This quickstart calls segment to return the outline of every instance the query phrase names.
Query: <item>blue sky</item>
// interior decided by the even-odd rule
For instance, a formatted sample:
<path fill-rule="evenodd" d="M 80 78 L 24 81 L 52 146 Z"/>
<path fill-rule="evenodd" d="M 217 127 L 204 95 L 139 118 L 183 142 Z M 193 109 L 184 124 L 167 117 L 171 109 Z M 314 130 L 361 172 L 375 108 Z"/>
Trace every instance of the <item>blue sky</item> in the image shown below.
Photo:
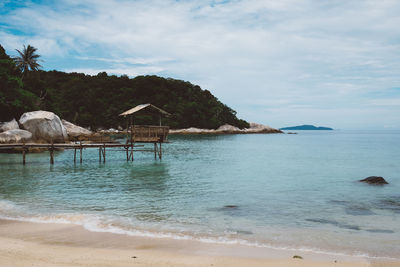
<path fill-rule="evenodd" d="M 400 129 L 400 26 L 400 0 L 359 1 L 279 0 L 192 1 L 148 0 L 144 1 L 112 0 L 7 1 L 1 0 L 0 5 L 0 43 L 10 55 L 15 55 L 15 49 L 21 49 L 24 44 L 30 44 L 38 48 L 38 53 L 42 55 L 44 69 L 93 74 L 104 71 L 110 74 L 135 76 L 150 74 L 186 80 L 209 90 L 223 102 L 237 111 L 240 118 L 277 127 L 305 124 L 329 126 L 339 129 Z"/>

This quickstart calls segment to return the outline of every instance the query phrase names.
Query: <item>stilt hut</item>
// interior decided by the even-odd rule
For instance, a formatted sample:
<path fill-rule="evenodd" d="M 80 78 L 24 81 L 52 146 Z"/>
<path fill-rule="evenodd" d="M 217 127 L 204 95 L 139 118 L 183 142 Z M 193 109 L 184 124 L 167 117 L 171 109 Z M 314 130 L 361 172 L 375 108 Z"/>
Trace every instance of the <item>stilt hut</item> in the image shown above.
<path fill-rule="evenodd" d="M 127 117 L 127 130 L 128 134 L 127 139 L 127 160 L 133 160 L 133 150 L 136 143 L 154 143 L 154 151 L 155 159 L 158 153 L 158 155 L 161 160 L 162 156 L 162 143 L 167 142 L 168 140 L 169 126 L 162 126 L 162 116 L 167 117 L 171 115 L 171 114 L 153 105 L 148 103 L 139 105 L 120 114 L 120 116 Z M 149 115 L 158 116 L 159 120 L 159 126 L 153 125 L 135 125 L 135 116 L 139 116 L 142 115 Z M 130 153 L 128 152 L 130 147 L 131 149 Z"/>

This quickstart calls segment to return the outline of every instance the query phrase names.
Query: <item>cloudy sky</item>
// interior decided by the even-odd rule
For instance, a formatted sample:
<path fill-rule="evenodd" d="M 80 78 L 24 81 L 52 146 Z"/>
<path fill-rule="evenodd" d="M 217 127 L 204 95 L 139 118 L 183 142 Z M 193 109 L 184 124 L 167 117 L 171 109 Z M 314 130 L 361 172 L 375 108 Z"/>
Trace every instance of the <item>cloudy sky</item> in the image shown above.
<path fill-rule="evenodd" d="M 287 0 L 242 0 L 223 1 L 213 0 L 190 1 L 176 0 L 147 0 L 141 1 L 101 0 L 16 1 L 0 0 L 0 43 L 10 55 L 16 55 L 15 49 L 21 49 L 24 44 L 30 44 L 38 48 L 38 53 L 42 55 L 44 69 L 93 74 L 104 71 L 110 74 L 135 76 L 150 74 L 186 80 L 209 90 L 224 103 L 236 110 L 241 118 L 278 127 L 305 124 L 329 126 L 339 129 L 400 129 L 400 0 L 353 1 Z"/>

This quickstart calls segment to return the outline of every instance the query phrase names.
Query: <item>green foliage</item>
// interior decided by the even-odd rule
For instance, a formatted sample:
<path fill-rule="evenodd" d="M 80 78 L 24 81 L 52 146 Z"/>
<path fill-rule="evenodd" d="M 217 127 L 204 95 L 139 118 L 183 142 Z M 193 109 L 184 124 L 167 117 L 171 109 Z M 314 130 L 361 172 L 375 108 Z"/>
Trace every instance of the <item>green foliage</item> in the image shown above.
<path fill-rule="evenodd" d="M 17 53 L 18 52 L 19 56 L 15 57 L 14 60 L 18 69 L 20 69 L 23 74 L 27 73 L 29 70 L 33 70 L 33 71 L 37 70 L 37 69 L 42 66 L 38 63 L 38 57 L 39 59 L 40 55 L 36 54 L 37 48 L 33 47 L 34 46 L 28 45 L 26 48 L 25 44 L 22 53 L 20 50 L 16 49 Z"/>
<path fill-rule="evenodd" d="M 13 61 L 5 52 L 4 48 L 0 44 L 0 121 L 6 121 L 13 118 L 19 118 L 22 113 L 32 110 L 36 109 L 35 102 L 37 101 L 37 97 L 30 91 L 24 90 L 22 81 L 20 77 L 20 73 L 16 67 Z"/>
<path fill-rule="evenodd" d="M 126 126 L 126 120 L 118 115 L 124 111 L 140 104 L 149 103 L 164 109 L 173 115 L 169 118 L 163 118 L 163 124 L 168 125 L 172 128 L 185 128 L 189 127 L 208 128 L 217 128 L 226 123 L 242 128 L 249 127 L 247 122 L 236 117 L 236 112 L 222 103 L 207 90 L 203 90 L 198 86 L 185 81 L 155 76 L 139 76 L 131 79 L 124 75 L 120 77 L 103 72 L 93 76 L 77 73 L 67 73 L 56 71 L 39 71 L 32 72 L 24 78 L 24 90 L 24 94 L 18 94 L 22 87 L 22 81 L 16 76 L 14 77 L 16 84 L 3 85 L 9 93 L 13 92 L 14 106 L 20 108 L 16 110 L 8 110 L 6 115 L 18 117 L 22 111 L 29 111 L 28 106 L 25 100 L 30 98 L 29 102 L 44 110 L 53 111 L 62 118 L 85 127 L 89 126 L 93 129 L 101 127 L 105 128 L 121 126 Z M 135 124 L 158 124 L 159 117 L 144 116 L 135 118 Z M 13 62 L 8 59 L 9 65 Z M 36 98 L 31 100 L 32 96 Z"/>

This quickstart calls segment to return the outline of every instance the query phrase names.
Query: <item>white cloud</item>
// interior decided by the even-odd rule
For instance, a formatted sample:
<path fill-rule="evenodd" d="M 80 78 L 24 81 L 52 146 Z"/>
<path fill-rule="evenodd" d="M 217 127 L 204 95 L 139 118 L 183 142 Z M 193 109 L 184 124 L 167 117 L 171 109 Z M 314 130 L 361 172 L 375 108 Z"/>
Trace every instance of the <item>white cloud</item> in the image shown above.
<path fill-rule="evenodd" d="M 238 114 L 249 120 L 281 126 L 307 118 L 313 118 L 315 113 L 324 114 L 334 123 L 345 125 L 339 120 L 335 120 L 334 109 L 351 110 L 356 104 L 360 109 L 371 108 L 370 93 L 381 92 L 393 87 L 400 87 L 400 45 L 399 41 L 400 5 L 399 1 L 336 1 L 290 0 L 274 1 L 240 0 L 224 2 L 210 1 L 116 1 L 58 1 L 56 6 L 31 4 L 27 7 L 14 10 L 0 18 L 1 23 L 8 25 L 8 29 L 0 29 L 1 42 L 8 50 L 19 47 L 28 42 L 38 47 L 44 58 L 69 58 L 77 66 L 65 68 L 61 64 L 58 69 L 96 74 L 102 71 L 133 76 L 141 74 L 161 74 L 192 81 L 211 91 L 224 102 L 238 110 Z M 360 121 L 361 112 L 348 112 L 345 118 L 349 121 Z M 384 112 L 384 105 L 373 105 L 379 113 Z M 379 123 L 371 116 L 371 122 L 363 120 L 365 125 Z M 380 102 L 388 104 L 393 96 L 387 96 Z M 24 31 L 30 34 L 15 34 L 10 29 Z M 265 106 L 265 113 L 257 112 L 261 106 Z M 266 116 L 271 111 L 275 116 Z"/>

